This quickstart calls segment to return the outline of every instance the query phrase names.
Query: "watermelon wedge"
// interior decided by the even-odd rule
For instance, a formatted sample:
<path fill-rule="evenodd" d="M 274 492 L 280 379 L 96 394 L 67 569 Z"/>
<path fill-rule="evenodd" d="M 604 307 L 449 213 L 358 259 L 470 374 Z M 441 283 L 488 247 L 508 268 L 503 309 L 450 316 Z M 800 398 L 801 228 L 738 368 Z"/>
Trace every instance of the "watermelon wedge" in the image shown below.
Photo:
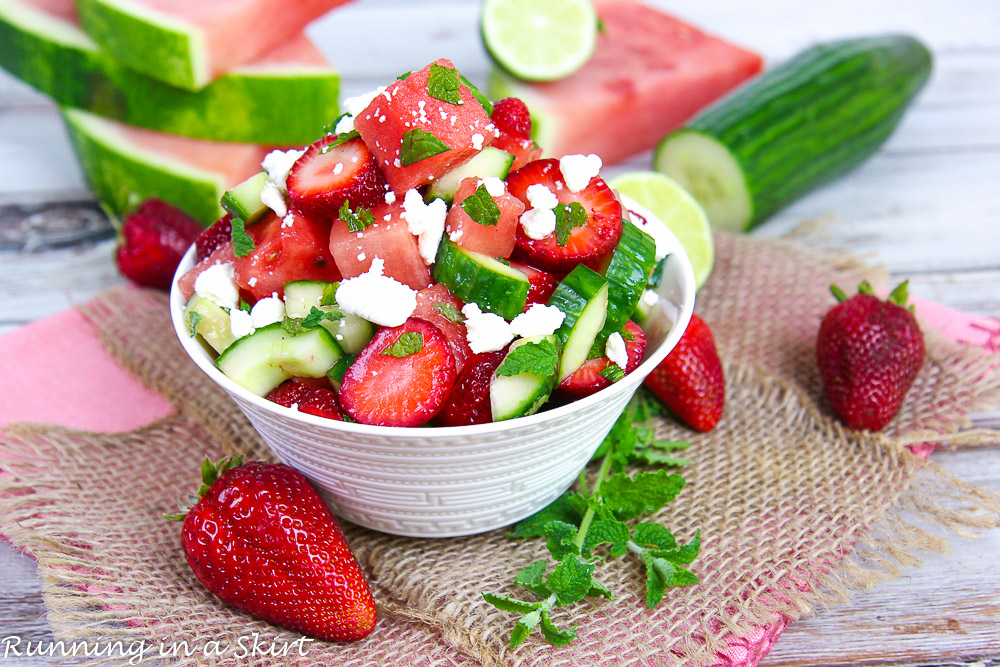
<path fill-rule="evenodd" d="M 231 69 L 250 62 L 300 33 L 305 25 L 346 0 L 297 0 L 290 2 L 279 0 L 76 0 L 80 21 L 87 33 L 111 55 L 133 70 L 188 90 L 198 90 Z"/>
<path fill-rule="evenodd" d="M 488 90 L 491 98 L 520 97 L 528 106 L 533 117 L 532 137 L 550 157 L 581 153 L 600 155 L 607 166 L 655 146 L 661 138 L 711 102 L 761 70 L 761 56 L 707 34 L 680 20 L 632 0 L 595 0 L 595 6 L 603 25 L 593 57 L 585 66 L 567 78 L 547 83 L 530 83 L 517 80 L 494 67 Z"/>
<path fill-rule="evenodd" d="M 81 110 L 62 108 L 62 114 L 85 178 L 99 200 L 115 214 L 121 215 L 143 200 L 154 197 L 167 201 L 207 225 L 224 214 L 218 201 L 224 191 L 260 170 L 260 162 L 270 149 L 251 144 L 213 142 L 164 134 L 124 125 Z"/>

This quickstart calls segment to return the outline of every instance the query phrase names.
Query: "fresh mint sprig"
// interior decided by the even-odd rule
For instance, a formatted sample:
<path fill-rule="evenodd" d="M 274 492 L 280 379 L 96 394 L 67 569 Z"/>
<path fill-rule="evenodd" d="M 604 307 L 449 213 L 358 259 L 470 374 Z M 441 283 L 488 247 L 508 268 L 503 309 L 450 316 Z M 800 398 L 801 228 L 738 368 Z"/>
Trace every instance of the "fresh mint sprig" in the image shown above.
<path fill-rule="evenodd" d="M 486 226 L 496 226 L 500 218 L 501 212 L 497 204 L 484 185 L 480 184 L 473 194 L 468 197 L 461 202 L 460 206 L 471 219 L 479 224 Z"/>

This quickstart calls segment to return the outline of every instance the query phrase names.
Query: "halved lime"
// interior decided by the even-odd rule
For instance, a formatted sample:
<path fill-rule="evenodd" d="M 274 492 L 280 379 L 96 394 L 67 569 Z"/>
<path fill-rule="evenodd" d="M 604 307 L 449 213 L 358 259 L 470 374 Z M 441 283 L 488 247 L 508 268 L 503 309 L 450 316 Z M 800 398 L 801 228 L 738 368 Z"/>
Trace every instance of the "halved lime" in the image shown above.
<path fill-rule="evenodd" d="M 518 78 L 531 81 L 550 81 L 568 76 L 584 65 L 592 55 L 596 42 L 598 18 L 590 0 L 485 0 L 482 7 L 481 31 L 486 49 L 499 65 Z"/>
<path fill-rule="evenodd" d="M 669 177 L 653 171 L 635 171 L 622 174 L 610 180 L 609 185 L 625 196 L 634 200 L 658 217 L 677 237 L 689 256 L 694 272 L 697 287 L 701 287 L 709 277 L 714 263 L 714 244 L 709 223 L 703 208 L 681 185 Z"/>

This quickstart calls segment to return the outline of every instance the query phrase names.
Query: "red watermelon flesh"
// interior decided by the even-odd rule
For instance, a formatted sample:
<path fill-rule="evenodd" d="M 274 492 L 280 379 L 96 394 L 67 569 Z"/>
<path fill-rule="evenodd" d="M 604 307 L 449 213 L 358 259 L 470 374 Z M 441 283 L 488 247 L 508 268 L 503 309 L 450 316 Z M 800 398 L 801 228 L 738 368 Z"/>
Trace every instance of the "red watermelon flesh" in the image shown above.
<path fill-rule="evenodd" d="M 468 160 L 496 138 L 497 132 L 485 110 L 463 83 L 458 86 L 462 104 L 455 104 L 435 98 L 428 93 L 428 80 L 432 66 L 437 65 L 454 70 L 454 65 L 448 59 L 440 59 L 421 70 L 393 83 L 354 119 L 354 126 L 374 155 L 393 191 L 400 192 L 426 184 L 449 171 L 453 167 Z M 451 149 L 404 166 L 400 150 L 406 133 L 416 130 L 430 133 Z"/>
<path fill-rule="evenodd" d="M 508 257 L 513 249 L 520 215 L 525 211 L 525 204 L 505 190 L 499 197 L 493 198 L 500 211 L 499 221 L 494 225 L 483 225 L 472 219 L 461 206 L 462 202 L 475 193 L 481 180 L 476 177 L 463 179 L 457 191 L 446 221 L 446 231 L 453 242 L 460 247 L 494 257 Z"/>
<path fill-rule="evenodd" d="M 548 156 L 597 153 L 608 165 L 653 147 L 668 133 L 681 125 L 698 111 L 762 69 L 761 56 L 710 35 L 670 15 L 631 0 L 595 0 L 595 6 L 603 24 L 592 59 L 569 77 L 554 82 L 513 84 L 502 93 L 522 98 L 534 114 L 542 119 L 536 139 Z"/>
<path fill-rule="evenodd" d="M 384 204 L 371 209 L 375 222 L 361 232 L 351 232 L 341 219 L 334 220 L 329 240 L 329 245 L 332 256 L 344 278 L 351 278 L 367 272 L 376 256 L 384 260 L 384 274 L 419 291 L 431 284 L 430 272 L 419 252 L 417 237 L 410 233 L 406 221 L 402 218 L 403 204 L 398 200 L 392 204 Z"/>
<path fill-rule="evenodd" d="M 445 285 L 437 283 L 418 291 L 417 296 L 417 306 L 412 316 L 431 322 L 442 332 L 449 343 L 455 360 L 456 372 L 460 373 L 466 361 L 472 354 L 471 348 L 467 340 L 467 329 L 463 321 L 455 322 L 446 315 L 447 309 L 442 310 L 441 303 L 449 306 L 459 313 L 464 304 L 460 300 L 453 296 Z"/>
<path fill-rule="evenodd" d="M 193 294 L 195 282 L 198 276 L 206 269 L 212 265 L 233 262 L 236 258 L 233 251 L 233 247 L 229 242 L 216 248 L 210 255 L 190 269 L 182 276 L 178 280 L 178 288 L 185 302 L 189 300 Z"/>
<path fill-rule="evenodd" d="M 262 220 L 245 229 L 253 240 L 255 248 L 247 256 L 234 258 L 235 279 L 240 288 L 250 293 L 255 300 L 276 294 L 281 298 L 285 283 L 298 280 L 339 281 L 341 276 L 329 252 L 328 242 L 331 226 L 329 221 L 306 217 L 296 212 L 291 212 L 283 219 L 270 212 Z"/>

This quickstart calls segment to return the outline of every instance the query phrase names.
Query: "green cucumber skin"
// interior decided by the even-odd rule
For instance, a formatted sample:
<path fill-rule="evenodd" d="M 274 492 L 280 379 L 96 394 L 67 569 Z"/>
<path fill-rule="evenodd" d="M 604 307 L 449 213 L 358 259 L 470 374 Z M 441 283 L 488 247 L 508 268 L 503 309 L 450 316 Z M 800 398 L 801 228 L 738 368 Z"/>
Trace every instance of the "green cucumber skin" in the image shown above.
<path fill-rule="evenodd" d="M 230 215 L 243 219 L 244 223 L 248 225 L 258 221 L 266 212 L 269 208 L 261 201 L 261 194 L 265 187 L 267 176 L 266 172 L 259 172 L 241 183 L 226 191 L 221 198 L 220 202 L 222 206 Z"/>
<path fill-rule="evenodd" d="M 647 285 L 647 279 L 656 264 L 655 255 L 656 247 L 653 238 L 630 221 L 625 220 L 621 239 L 612 256 L 604 275 L 610 284 L 608 309 L 605 324 L 598 336 L 598 341 L 605 341 L 611 334 L 621 330 L 632 315 Z"/>
<path fill-rule="evenodd" d="M 0 66 L 63 106 L 79 108 L 122 122 L 166 133 L 211 140 L 276 145 L 307 144 L 314 140 L 323 125 L 338 114 L 339 76 L 332 72 L 281 77 L 235 72 L 221 78 L 197 93 L 181 90 L 129 70 L 103 52 L 48 40 L 5 19 L 0 6 Z M 292 114 L 286 113 L 289 108 L 297 110 Z"/>
<path fill-rule="evenodd" d="M 560 346 L 564 348 L 574 326 L 588 304 L 608 282 L 605 278 L 588 267 L 581 264 L 574 268 L 559 284 L 549 299 L 547 305 L 559 308 L 565 315 L 563 322 L 555 334 L 559 340 Z"/>
<path fill-rule="evenodd" d="M 928 80 L 933 58 L 925 45 L 908 35 L 887 36 L 844 40 L 815 46 L 751 81 L 698 115 L 684 128 L 666 138 L 661 145 L 680 132 L 698 132 L 722 143 L 741 167 L 754 210 L 745 228 L 751 229 L 794 200 L 853 169 L 873 154 L 895 130 L 909 103 Z"/>
<path fill-rule="evenodd" d="M 469 254 L 445 238 L 439 248 L 433 271 L 434 281 L 445 284 L 454 296 L 464 303 L 475 302 L 484 312 L 492 312 L 510 321 L 524 311 L 530 286 L 527 276 L 515 269 L 510 269 L 522 275 L 523 281 L 508 277 L 497 279 L 496 274 L 477 263 Z"/>

